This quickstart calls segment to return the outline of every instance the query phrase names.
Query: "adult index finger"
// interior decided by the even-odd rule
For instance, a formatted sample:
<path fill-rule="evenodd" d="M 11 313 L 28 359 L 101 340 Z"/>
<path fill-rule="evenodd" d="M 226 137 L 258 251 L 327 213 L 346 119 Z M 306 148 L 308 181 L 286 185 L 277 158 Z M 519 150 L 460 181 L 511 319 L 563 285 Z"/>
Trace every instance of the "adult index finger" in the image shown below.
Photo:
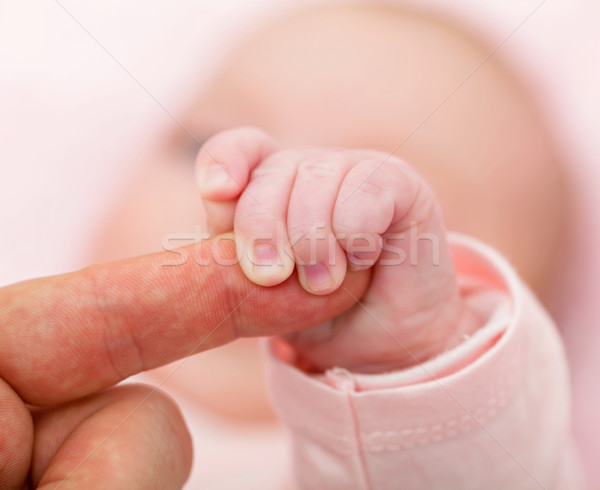
<path fill-rule="evenodd" d="M 105 264 L 94 265 L 72 273 L 26 281 L 0 289 L 0 374 L 27 403 L 38 405 L 60 403 L 83 396 L 115 383 L 131 375 L 228 342 L 238 337 L 278 334 L 310 327 L 334 317 L 350 307 L 355 301 L 343 288 L 328 296 L 316 296 L 304 291 L 294 275 L 278 286 L 266 288 L 251 283 L 238 268 L 233 240 L 220 236 L 171 252 L 162 252 Z M 360 297 L 367 285 L 368 275 L 349 274 L 345 286 L 356 297 Z"/>

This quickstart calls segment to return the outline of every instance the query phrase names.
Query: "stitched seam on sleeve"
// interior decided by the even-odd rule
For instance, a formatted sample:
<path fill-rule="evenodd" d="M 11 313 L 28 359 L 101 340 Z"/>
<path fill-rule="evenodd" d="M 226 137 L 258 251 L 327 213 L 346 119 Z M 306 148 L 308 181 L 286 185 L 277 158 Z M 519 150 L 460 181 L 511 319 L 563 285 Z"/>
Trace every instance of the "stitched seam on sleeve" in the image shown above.
<path fill-rule="evenodd" d="M 494 419 L 500 410 L 506 406 L 509 400 L 508 393 L 512 390 L 500 390 L 497 395 L 488 400 L 484 405 L 476 407 L 468 414 L 429 426 L 410 428 L 399 430 L 377 431 L 366 433 L 361 433 L 350 392 L 347 393 L 348 402 L 353 422 L 356 446 L 352 448 L 352 438 L 340 435 L 318 426 L 306 426 L 299 424 L 290 426 L 305 437 L 325 437 L 336 442 L 338 447 L 335 449 L 338 453 L 346 455 L 358 454 L 366 472 L 365 451 L 371 452 L 394 451 L 402 450 L 437 442 L 469 431 L 478 426 L 473 417 L 480 423 L 485 423 Z"/>
<path fill-rule="evenodd" d="M 393 430 L 373 432 L 369 434 L 363 434 L 362 438 L 372 439 L 364 445 L 365 450 L 371 452 L 396 451 L 427 445 L 468 432 L 494 419 L 500 409 L 506 405 L 508 400 L 503 395 L 491 399 L 487 406 L 479 407 L 470 414 L 466 414 L 459 418 L 449 420 L 443 423 L 433 425 L 429 427 L 422 427 L 397 431 Z M 380 439 L 378 445 L 376 439 Z"/>
<path fill-rule="evenodd" d="M 348 403 L 353 423 L 353 427 L 355 435 L 356 445 L 358 452 L 359 459 L 361 467 L 361 473 L 363 478 L 364 488 L 367 490 L 372 490 L 372 487 L 366 461 L 365 453 L 362 442 L 362 436 L 360 429 L 357 415 L 352 398 L 352 392 L 348 390 L 347 395 Z"/>

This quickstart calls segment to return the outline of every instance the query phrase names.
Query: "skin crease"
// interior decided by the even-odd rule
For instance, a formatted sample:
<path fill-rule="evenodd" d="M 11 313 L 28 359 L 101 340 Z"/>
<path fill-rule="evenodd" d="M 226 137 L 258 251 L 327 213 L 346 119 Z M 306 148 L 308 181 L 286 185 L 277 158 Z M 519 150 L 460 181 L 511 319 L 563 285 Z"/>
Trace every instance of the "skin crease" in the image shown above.
<path fill-rule="evenodd" d="M 437 18 L 397 8 L 353 5 L 310 10 L 261 28 L 232 54 L 208 90 L 199 96 L 182 122 L 189 131 L 200 139 L 226 128 L 248 124 L 260 126 L 287 147 L 306 146 L 369 148 L 392 153 L 410 163 L 434 189 L 440 200 L 448 228 L 481 238 L 504 253 L 534 290 L 544 299 L 565 232 L 567 193 L 561 162 L 531 98 L 497 55 L 492 56 L 446 101 L 447 96 L 492 50 L 457 26 Z M 193 231 L 195 225 L 204 223 L 201 200 L 194 183 L 193 164 L 197 144 L 177 127 L 159 148 L 150 148 L 147 161 L 115 206 L 115 214 L 109 217 L 94 258 L 104 260 L 157 250 L 164 234 Z M 272 418 L 265 396 L 258 352 L 253 341 L 245 339 L 190 359 L 166 382 L 203 406 L 233 420 L 252 423 Z M 161 380 L 173 370 L 168 367 L 155 371 L 155 380 Z"/>

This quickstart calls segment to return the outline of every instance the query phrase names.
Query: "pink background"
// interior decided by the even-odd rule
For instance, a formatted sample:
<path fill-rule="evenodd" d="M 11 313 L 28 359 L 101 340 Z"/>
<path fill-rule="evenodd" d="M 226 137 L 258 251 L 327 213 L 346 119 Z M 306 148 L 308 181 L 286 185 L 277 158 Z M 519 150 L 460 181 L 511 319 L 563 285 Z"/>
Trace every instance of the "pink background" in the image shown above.
<path fill-rule="evenodd" d="M 31 277 L 58 273 L 84 266 L 101 219 L 129 174 L 136 154 L 172 122 L 157 102 L 177 117 L 183 110 L 190 95 L 207 81 L 229 47 L 260 17 L 275 13 L 260 7 L 267 1 L 216 0 L 168 2 L 132 0 L 125 4 L 112 0 L 78 2 L 65 0 L 60 3 L 121 63 L 120 67 L 56 2 L 2 2 L 0 11 L 0 286 Z M 505 43 L 499 51 L 512 59 L 534 88 L 577 181 L 579 219 L 569 255 L 564 258 L 568 270 L 553 309 L 565 337 L 572 369 L 576 434 L 591 466 L 600 451 L 600 397 L 596 382 L 600 369 L 599 293 L 600 289 L 600 120 L 600 29 L 600 4 L 592 0 L 547 0 Z M 254 475 L 256 487 L 245 480 L 246 488 L 275 488 L 285 467 L 278 434 L 243 432 L 212 422 L 183 403 L 194 434 L 197 454 L 204 454 L 206 464 L 235 447 L 245 458 L 238 466 L 239 474 Z M 540 2 L 468 1 L 448 8 L 443 1 L 417 2 L 426 8 L 441 9 L 471 25 L 495 44 L 505 39 Z M 235 474 L 214 464 L 213 475 L 193 476 L 205 488 L 240 488 Z M 132 75 L 151 94 L 152 98 L 132 79 Z M 263 451 L 252 451 L 259 439 Z M 280 3 L 282 9 L 294 1 Z"/>

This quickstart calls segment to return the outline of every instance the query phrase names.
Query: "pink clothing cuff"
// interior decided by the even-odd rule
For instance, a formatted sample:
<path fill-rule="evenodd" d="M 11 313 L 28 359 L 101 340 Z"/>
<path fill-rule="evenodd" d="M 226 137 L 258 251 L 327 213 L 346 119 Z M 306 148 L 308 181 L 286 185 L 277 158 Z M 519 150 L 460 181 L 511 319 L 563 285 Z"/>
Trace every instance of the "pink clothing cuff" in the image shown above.
<path fill-rule="evenodd" d="M 515 484 L 524 479 L 555 482 L 571 470 L 563 469 L 569 417 L 568 384 L 562 348 L 551 320 L 505 260 L 491 248 L 473 239 L 452 233 L 449 237 L 462 295 L 486 320 L 484 326 L 456 348 L 420 365 L 398 371 L 374 375 L 356 374 L 337 367 L 320 375 L 308 375 L 286 362 L 284 350 L 278 348 L 278 338 L 270 339 L 266 345 L 268 378 L 275 410 L 292 435 L 297 484 L 301 488 L 439 488 L 435 482 L 447 488 L 536 488 Z M 456 465 L 476 465 L 487 462 L 489 467 L 468 469 L 470 484 L 462 480 Z M 527 436 L 521 431 L 530 430 L 528 417 L 534 417 L 535 428 Z M 434 477 L 417 470 L 431 464 Z M 534 448 L 521 443 L 523 437 L 533 437 Z M 404 483 L 389 479 L 394 475 L 403 475 Z M 487 480 L 504 486 L 485 486 Z"/>

